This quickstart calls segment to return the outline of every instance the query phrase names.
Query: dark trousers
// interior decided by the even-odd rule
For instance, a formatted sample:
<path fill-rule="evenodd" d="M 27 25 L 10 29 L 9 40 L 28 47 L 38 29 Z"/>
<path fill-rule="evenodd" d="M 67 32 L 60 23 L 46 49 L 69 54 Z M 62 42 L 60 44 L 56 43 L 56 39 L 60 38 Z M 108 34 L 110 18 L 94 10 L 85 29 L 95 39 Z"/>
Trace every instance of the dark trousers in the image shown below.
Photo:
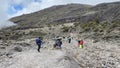
<path fill-rule="evenodd" d="M 38 44 L 38 52 L 40 52 L 41 44 Z"/>
<path fill-rule="evenodd" d="M 71 43 L 71 39 L 69 39 L 68 42 Z"/>

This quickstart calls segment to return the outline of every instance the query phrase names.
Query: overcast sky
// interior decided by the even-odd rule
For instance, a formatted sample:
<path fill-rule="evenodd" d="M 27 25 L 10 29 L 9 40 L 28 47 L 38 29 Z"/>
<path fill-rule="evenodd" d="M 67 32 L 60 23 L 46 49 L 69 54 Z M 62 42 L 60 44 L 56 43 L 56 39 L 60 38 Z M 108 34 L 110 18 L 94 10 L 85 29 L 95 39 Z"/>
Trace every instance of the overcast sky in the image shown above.
<path fill-rule="evenodd" d="M 55 5 L 65 4 L 72 3 L 77 3 L 84 4 L 95 5 L 99 3 L 110 2 L 120 1 L 120 0 L 0 0 L 0 6 L 1 4 L 0 9 L 0 27 L 2 27 L 8 25 L 14 25 L 5 21 L 12 17 L 20 15 L 29 13 L 41 10 L 42 9 Z"/>

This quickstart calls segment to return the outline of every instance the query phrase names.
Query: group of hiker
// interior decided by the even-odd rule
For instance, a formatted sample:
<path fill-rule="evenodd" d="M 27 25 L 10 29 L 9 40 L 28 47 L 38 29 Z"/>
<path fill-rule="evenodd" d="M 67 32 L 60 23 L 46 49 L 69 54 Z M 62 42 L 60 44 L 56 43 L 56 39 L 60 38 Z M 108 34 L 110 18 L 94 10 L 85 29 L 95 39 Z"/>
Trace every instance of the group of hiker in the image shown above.
<path fill-rule="evenodd" d="M 58 37 L 55 39 L 55 44 L 54 42 L 53 48 L 57 48 L 61 49 L 62 47 L 61 48 L 62 44 L 62 38 Z M 40 52 L 40 50 L 42 42 L 42 38 L 40 37 L 39 36 L 36 40 L 36 45 L 37 43 L 38 47 L 37 51 Z M 78 40 L 78 46 L 79 48 L 83 48 L 83 40 Z M 67 38 L 67 42 L 70 43 L 71 43 L 72 39 L 69 35 Z M 64 38 L 65 38 L 65 37 L 64 36 Z"/>

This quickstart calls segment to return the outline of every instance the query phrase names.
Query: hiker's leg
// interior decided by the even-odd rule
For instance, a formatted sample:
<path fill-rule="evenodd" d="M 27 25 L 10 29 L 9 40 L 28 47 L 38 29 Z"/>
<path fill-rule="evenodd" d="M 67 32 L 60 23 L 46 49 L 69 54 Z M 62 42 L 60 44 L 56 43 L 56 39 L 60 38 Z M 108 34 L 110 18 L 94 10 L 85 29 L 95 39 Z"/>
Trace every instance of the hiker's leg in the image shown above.
<path fill-rule="evenodd" d="M 69 40 L 69 43 L 71 43 L 71 40 Z"/>
<path fill-rule="evenodd" d="M 54 49 L 56 46 L 56 44 L 54 44 L 53 47 Z"/>
<path fill-rule="evenodd" d="M 61 48 L 61 45 L 58 46 Z"/>
<path fill-rule="evenodd" d="M 40 52 L 40 45 L 38 45 L 38 52 Z"/>

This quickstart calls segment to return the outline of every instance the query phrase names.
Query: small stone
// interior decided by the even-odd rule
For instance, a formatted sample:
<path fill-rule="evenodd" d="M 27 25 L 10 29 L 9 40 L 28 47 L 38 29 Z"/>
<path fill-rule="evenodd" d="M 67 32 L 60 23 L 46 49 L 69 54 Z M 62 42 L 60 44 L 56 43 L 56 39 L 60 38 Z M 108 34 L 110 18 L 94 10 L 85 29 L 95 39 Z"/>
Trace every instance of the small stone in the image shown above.
<path fill-rule="evenodd" d="M 10 52 L 5 55 L 8 56 L 9 56 L 13 54 L 13 53 Z"/>
<path fill-rule="evenodd" d="M 9 56 L 9 58 L 14 58 L 11 56 Z"/>
<path fill-rule="evenodd" d="M 14 50 L 18 52 L 22 52 L 22 48 L 18 46 L 13 48 L 15 49 Z"/>
<path fill-rule="evenodd" d="M 0 49 L 5 49 L 5 47 L 0 47 Z"/>

